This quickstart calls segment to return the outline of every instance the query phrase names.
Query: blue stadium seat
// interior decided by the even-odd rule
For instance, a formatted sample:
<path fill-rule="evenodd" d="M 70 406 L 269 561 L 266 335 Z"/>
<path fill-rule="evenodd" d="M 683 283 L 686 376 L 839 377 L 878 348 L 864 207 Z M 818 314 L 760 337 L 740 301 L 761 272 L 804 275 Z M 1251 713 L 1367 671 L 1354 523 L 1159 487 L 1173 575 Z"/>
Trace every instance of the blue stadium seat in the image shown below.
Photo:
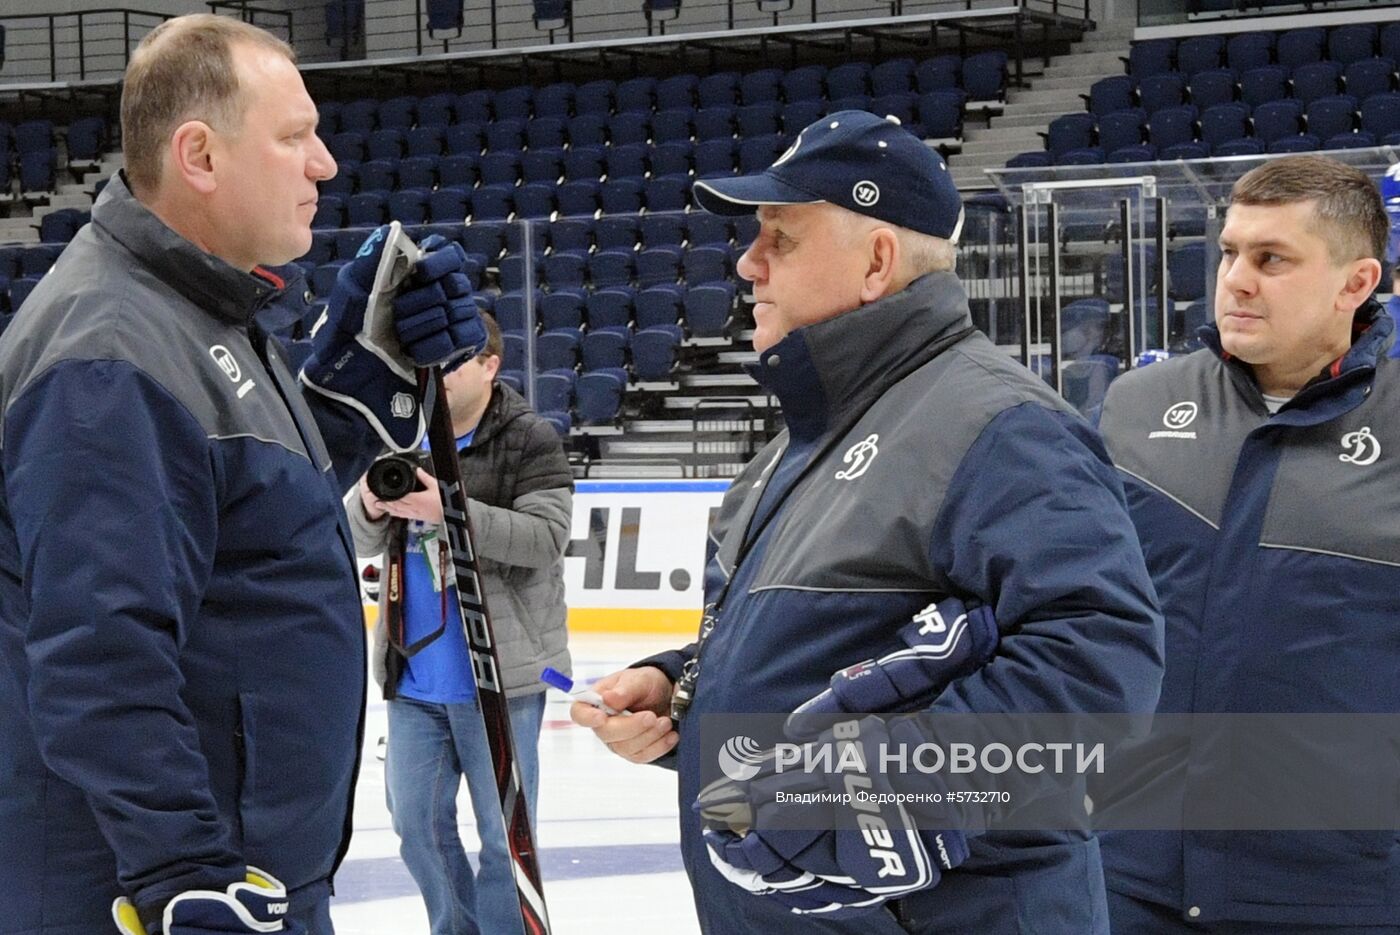
<path fill-rule="evenodd" d="M 312 244 L 308 252 L 296 261 L 302 264 L 314 266 L 328 262 L 336 257 L 334 251 L 335 246 L 333 238 L 328 231 L 313 231 Z M 0 278 L 10 278 L 10 275 L 0 268 Z"/>
<path fill-rule="evenodd" d="M 781 80 L 784 99 L 789 102 L 805 100 L 820 100 L 825 98 L 824 80 L 827 69 L 826 65 L 810 64 L 787 70 Z"/>
<path fill-rule="evenodd" d="M 695 285 L 723 281 L 729 278 L 733 273 L 733 263 L 729 246 L 716 244 L 691 247 L 686 253 L 683 260 L 683 272 L 685 281 L 690 285 Z"/>
<path fill-rule="evenodd" d="M 912 133 L 922 139 L 925 135 L 925 129 L 917 113 L 917 105 L 919 96 L 912 91 L 887 94 L 875 97 L 871 103 L 871 111 L 882 116 L 894 115 Z"/>
<path fill-rule="evenodd" d="M 1135 85 L 1132 78 L 1126 75 L 1114 75 L 1097 80 L 1091 85 L 1087 101 L 1089 111 L 1100 118 L 1112 112 L 1133 108 L 1135 104 Z"/>
<path fill-rule="evenodd" d="M 336 174 L 331 179 L 321 180 L 318 184 L 318 188 L 321 194 L 330 194 L 347 197 L 357 190 L 358 171 L 359 163 L 352 161 L 338 162 Z M 0 158 L 0 187 L 8 186 L 9 178 L 9 168 L 7 160 Z"/>
<path fill-rule="evenodd" d="M 645 181 L 643 193 L 644 205 L 647 211 L 654 212 L 685 211 L 689 206 L 689 199 L 691 180 L 687 175 L 674 174 L 653 176 Z"/>
<path fill-rule="evenodd" d="M 37 277 L 24 276 L 12 281 L 9 286 L 9 306 L 13 313 L 18 313 L 24 302 L 41 280 Z"/>
<path fill-rule="evenodd" d="M 430 125 L 413 128 L 407 131 L 405 139 L 406 145 L 407 156 L 439 156 L 444 152 L 446 128 L 441 126 Z"/>
<path fill-rule="evenodd" d="M 1055 165 L 1096 165 L 1105 163 L 1105 153 L 1101 147 L 1089 147 L 1072 149 L 1058 155 L 1055 160 Z"/>
<path fill-rule="evenodd" d="M 458 95 L 454 104 L 455 122 L 485 125 L 495 118 L 492 107 L 493 93 L 487 89 L 475 89 Z"/>
<path fill-rule="evenodd" d="M 774 134 L 767 136 L 762 136 L 742 139 L 739 144 L 739 170 L 742 175 L 759 172 L 771 166 L 786 148 L 780 135 Z"/>
<path fill-rule="evenodd" d="M 1268 101 L 1254 108 L 1254 135 L 1267 145 L 1298 133 L 1303 114 L 1302 104 L 1289 98 L 1282 101 Z"/>
<path fill-rule="evenodd" d="M 1095 118 L 1092 114 L 1083 112 L 1062 115 L 1051 121 L 1045 136 L 1047 150 L 1057 157 L 1070 150 L 1090 147 L 1094 145 Z"/>
<path fill-rule="evenodd" d="M 847 62 L 830 68 L 825 77 L 826 95 L 829 99 L 837 99 L 845 97 L 870 94 L 870 85 L 871 65 L 866 62 Z"/>
<path fill-rule="evenodd" d="M 317 104 L 319 121 L 316 131 L 323 141 L 341 130 L 340 123 L 340 114 L 343 104 L 338 101 L 324 101 Z"/>
<path fill-rule="evenodd" d="M 617 85 L 613 79 L 598 79 L 579 85 L 574 98 L 574 113 L 578 115 L 592 114 L 606 116 L 612 112 L 613 100 Z"/>
<path fill-rule="evenodd" d="M 736 291 L 732 283 L 721 282 L 694 285 L 687 289 L 684 300 L 685 322 L 691 334 L 696 337 L 725 337 L 731 323 Z"/>
<path fill-rule="evenodd" d="M 462 153 L 445 156 L 439 163 L 439 184 L 443 186 L 459 186 L 472 187 L 479 181 L 478 158 L 475 154 Z"/>
<path fill-rule="evenodd" d="M 377 111 L 378 126 L 382 129 L 396 128 L 406 131 L 418 123 L 417 114 L 418 98 L 411 96 L 400 96 L 380 102 Z"/>
<path fill-rule="evenodd" d="M 107 149 L 107 130 L 106 121 L 99 116 L 77 118 L 68 125 L 66 140 L 69 163 L 80 162 L 96 162 Z"/>
<path fill-rule="evenodd" d="M 426 0 L 425 9 L 428 34 L 430 39 L 439 39 L 454 38 L 460 35 L 464 25 L 464 13 L 462 4 L 456 0 Z M 445 34 L 449 32 L 455 32 L 455 36 L 450 37 Z"/>
<path fill-rule="evenodd" d="M 1333 95 L 1316 99 L 1307 104 L 1305 111 L 1306 132 L 1324 140 L 1340 134 L 1350 133 L 1355 129 L 1357 105 L 1356 99 L 1348 95 Z"/>
<path fill-rule="evenodd" d="M 736 111 L 735 116 L 738 132 L 741 138 L 777 133 L 779 129 L 783 105 L 776 101 L 743 105 Z"/>
<path fill-rule="evenodd" d="M 1146 113 L 1140 108 L 1131 108 L 1100 116 L 1098 126 L 1098 143 L 1107 154 L 1127 147 L 1140 145 L 1146 138 Z"/>
<path fill-rule="evenodd" d="M 681 260 L 684 250 L 680 245 L 659 245 L 641 250 L 636 257 L 636 272 L 638 285 L 644 289 L 653 286 L 678 282 Z"/>
<path fill-rule="evenodd" d="M 376 159 L 361 163 L 358 168 L 358 191 L 363 192 L 373 191 L 388 192 L 399 187 L 398 176 L 398 160 Z"/>
<path fill-rule="evenodd" d="M 686 240 L 686 216 L 679 213 L 659 213 L 657 214 L 644 214 L 640 219 L 639 229 L 643 246 L 647 248 L 662 246 L 681 246 Z"/>
<path fill-rule="evenodd" d="M 1127 63 L 1127 73 L 1140 80 L 1173 70 L 1176 47 L 1176 39 L 1154 39 L 1133 42 L 1130 47 Z"/>
<path fill-rule="evenodd" d="M 1108 152 L 1105 159 L 1106 163 L 1115 164 L 1138 163 L 1154 161 L 1156 157 L 1156 148 L 1146 143 L 1124 147 Z"/>
<path fill-rule="evenodd" d="M 335 134 L 326 141 L 327 149 L 338 163 L 349 161 L 360 162 L 365 159 L 365 133 L 350 131 L 344 131 Z"/>
<path fill-rule="evenodd" d="M 461 243 L 468 253 L 476 253 L 487 257 L 489 261 L 494 261 L 505 248 L 503 229 L 497 224 L 473 222 L 467 225 L 462 232 Z"/>
<path fill-rule="evenodd" d="M 1226 43 L 1221 35 L 1200 35 L 1181 39 L 1177 45 L 1176 56 L 1176 70 L 1189 78 L 1200 72 L 1221 67 Z"/>
<path fill-rule="evenodd" d="M 1054 160 L 1053 154 L 1045 150 L 1037 150 L 1018 154 L 1007 160 L 1006 167 L 1011 168 L 1037 168 L 1051 166 Z"/>
<path fill-rule="evenodd" d="M 1317 151 L 1322 148 L 1320 138 L 1312 134 L 1296 134 L 1291 136 L 1285 136 L 1268 144 L 1268 153 L 1296 153 Z"/>
<path fill-rule="evenodd" d="M 632 143 L 630 144 L 616 144 L 605 151 L 604 160 L 606 176 L 609 181 L 621 179 L 641 179 L 647 174 L 647 163 L 648 147 L 643 144 Z"/>
<path fill-rule="evenodd" d="M 630 341 L 630 335 L 626 330 L 594 329 L 584 334 L 580 350 L 581 364 L 585 373 L 610 368 L 623 368 L 626 364 L 627 348 Z"/>
<path fill-rule="evenodd" d="M 1306 105 L 1316 99 L 1337 94 L 1339 89 L 1342 69 L 1338 63 L 1329 61 L 1307 62 L 1294 68 L 1291 78 L 1292 96 Z"/>
<path fill-rule="evenodd" d="M 917 101 L 917 116 L 927 138 L 938 140 L 956 139 L 961 137 L 963 124 L 963 104 L 961 92 L 951 89 L 926 92 L 920 95 Z M 1084 114 L 1089 117 L 1092 126 L 1092 115 Z"/>
<path fill-rule="evenodd" d="M 529 330 L 531 309 L 527 303 L 537 310 L 543 301 L 543 293 L 539 290 L 531 290 L 528 294 L 523 290 L 515 289 L 502 292 L 496 302 L 494 315 L 502 331 L 510 334 L 523 335 Z M 508 353 L 503 365 L 507 369 L 524 369 L 524 343 L 522 339 L 521 346 L 521 358 L 518 364 L 512 361 Z"/>
<path fill-rule="evenodd" d="M 1061 374 L 1064 396 L 1067 402 L 1086 413 L 1102 404 L 1109 384 L 1118 375 L 1119 361 L 1110 355 L 1096 354 L 1083 359 L 1066 361 Z"/>
<path fill-rule="evenodd" d="M 514 213 L 517 219 L 548 219 L 555 213 L 555 185 L 551 182 L 528 182 L 517 187 L 513 194 Z"/>
<path fill-rule="evenodd" d="M 476 220 L 506 220 L 513 211 L 513 185 L 493 184 L 484 184 L 471 192 L 471 219 Z"/>
<path fill-rule="evenodd" d="M 650 131 L 650 113 L 635 111 L 621 111 L 608 119 L 608 137 L 613 146 L 632 144 L 642 145 L 648 143 Z"/>
<path fill-rule="evenodd" d="M 732 139 L 713 139 L 697 141 L 694 151 L 694 170 L 696 178 L 733 174 L 737 166 L 737 142 Z"/>
<path fill-rule="evenodd" d="M 964 60 L 962 68 L 962 86 L 971 100 L 979 101 L 998 100 L 1004 99 L 1006 89 L 1008 56 L 1004 51 L 992 50 L 971 55 Z"/>
<path fill-rule="evenodd" d="M 641 76 L 624 81 L 618 84 L 615 90 L 615 112 L 620 113 L 630 112 L 648 114 L 655 108 L 656 79 L 648 76 Z"/>
<path fill-rule="evenodd" d="M 1333 27 L 1328 36 L 1328 58 L 1343 65 L 1369 58 L 1376 54 L 1377 28 L 1374 23 L 1350 23 Z"/>
<path fill-rule="evenodd" d="M 587 254 L 593 246 L 593 220 L 588 217 L 564 217 L 560 216 L 548 226 L 547 234 L 551 249 L 556 252 L 573 251 Z"/>
<path fill-rule="evenodd" d="M 1333 150 L 1363 148 L 1373 147 L 1378 145 L 1376 137 L 1367 131 L 1358 130 L 1351 132 L 1338 134 L 1326 139 L 1323 145 L 1323 150 Z"/>
<path fill-rule="evenodd" d="M 24 248 L 20 256 L 19 271 L 21 277 L 41 277 L 48 272 L 63 251 L 65 245 L 59 244 L 40 244 Z"/>
<path fill-rule="evenodd" d="M 430 193 L 428 200 L 428 218 L 433 223 L 462 223 L 472 211 L 471 205 L 472 191 L 469 187 L 444 186 Z M 499 246 L 494 250 L 475 251 L 494 259 L 499 253 Z M 473 249 L 468 247 L 470 253 Z"/>
<path fill-rule="evenodd" d="M 1209 146 L 1202 142 L 1193 140 L 1176 143 L 1159 151 L 1159 159 L 1164 161 L 1198 159 L 1208 159 L 1211 155 Z"/>
<path fill-rule="evenodd" d="M 783 69 L 767 68 L 743 74 L 740 80 L 740 103 L 749 104 L 780 100 Z"/>
<path fill-rule="evenodd" d="M 589 258 L 589 271 L 590 279 L 595 288 L 606 288 L 610 286 L 630 285 L 634 277 L 635 259 L 631 249 L 612 249 L 602 248 L 600 243 L 600 249 Z"/>
<path fill-rule="evenodd" d="M 553 290 L 577 288 L 585 285 L 587 278 L 588 256 L 586 250 L 555 250 L 544 257 L 542 265 L 544 283 Z"/>
<path fill-rule="evenodd" d="M 655 107 L 657 111 L 681 108 L 693 108 L 695 104 L 695 96 L 699 81 L 699 76 L 691 73 L 682 73 L 668 77 L 657 82 L 655 94 Z"/>
<path fill-rule="evenodd" d="M 604 160 L 606 149 L 601 146 L 574 145 L 565 151 L 563 162 L 564 178 L 569 181 L 582 180 L 598 181 L 605 173 Z"/>
<path fill-rule="evenodd" d="M 1226 65 L 1240 73 L 1246 70 L 1267 65 L 1272 61 L 1274 34 L 1266 31 L 1252 31 L 1233 34 L 1227 41 Z"/>
<path fill-rule="evenodd" d="M 1249 106 L 1239 102 L 1216 104 L 1202 111 L 1200 118 L 1200 138 L 1211 146 L 1213 152 L 1220 146 L 1231 141 L 1243 138 L 1249 135 Z"/>
<path fill-rule="evenodd" d="M 603 425 L 615 422 L 620 417 L 621 403 L 627 380 L 625 371 L 619 368 L 586 371 L 579 378 L 576 389 L 578 422 L 583 425 Z"/>
<path fill-rule="evenodd" d="M 659 111 L 652 116 L 650 134 L 651 141 L 657 145 L 676 142 L 687 142 L 691 139 L 693 132 L 694 109 L 690 107 L 677 107 Z"/>
<path fill-rule="evenodd" d="M 558 411 L 540 411 L 540 418 L 552 427 L 561 440 L 565 440 L 570 436 L 572 428 L 572 418 L 571 413 Z M 678 4 L 680 0 L 671 0 Z"/>
<path fill-rule="evenodd" d="M 649 159 L 651 173 L 658 176 L 675 175 L 688 175 L 691 169 L 691 159 L 694 146 L 688 141 L 666 142 L 652 148 Z"/>
<path fill-rule="evenodd" d="M 319 197 L 317 208 L 312 221 L 312 228 L 340 228 L 345 226 L 345 202 L 342 196 L 332 194 L 322 193 Z"/>
<path fill-rule="evenodd" d="M 1182 105 L 1163 109 L 1152 114 L 1149 121 L 1148 129 L 1149 141 L 1161 151 L 1179 143 L 1191 141 L 1196 138 L 1195 127 L 1197 116 L 1196 108 L 1191 105 Z"/>
<path fill-rule="evenodd" d="M 478 161 L 478 174 L 483 185 L 506 185 L 513 186 L 520 180 L 521 154 L 518 150 L 508 150 L 506 151 L 489 151 L 483 154 Z"/>
<path fill-rule="evenodd" d="M 1198 72 L 1190 78 L 1188 84 L 1188 93 L 1191 103 L 1203 111 L 1209 107 L 1233 102 L 1236 98 L 1237 86 L 1236 73 L 1231 69 L 1219 68 Z"/>
<path fill-rule="evenodd" d="M 786 137 L 791 138 L 821 117 L 824 112 L 824 103 L 820 101 L 800 101 L 786 104 L 782 110 L 781 123 L 781 130 Z"/>
<path fill-rule="evenodd" d="M 1169 252 L 1167 259 L 1169 290 L 1169 297 L 1175 300 L 1192 301 L 1204 297 L 1206 293 L 1206 244 L 1197 242 L 1185 245 Z"/>
<path fill-rule="evenodd" d="M 375 227 L 387 222 L 388 210 L 388 195 L 380 190 L 351 195 L 347 203 L 347 221 L 350 226 L 359 227 Z M 395 215 L 395 218 L 405 223 L 422 223 L 426 213 L 422 208 L 421 202 L 426 202 L 426 196 L 419 192 L 422 197 L 417 214 L 408 216 Z"/>
<path fill-rule="evenodd" d="M 1374 94 L 1383 93 L 1393 90 L 1396 64 L 1393 60 L 1382 58 L 1369 58 L 1354 62 L 1346 66 L 1343 73 L 1345 93 L 1354 97 L 1358 100 L 1364 100 Z"/>
<path fill-rule="evenodd" d="M 486 152 L 518 151 L 523 148 L 525 141 L 525 133 L 529 120 L 523 117 L 500 118 L 485 126 L 484 131 Z"/>
<path fill-rule="evenodd" d="M 553 116 L 531 118 L 527 124 L 525 136 L 526 144 L 530 149 L 543 148 L 561 148 L 565 145 L 567 125 L 565 118 Z"/>
<path fill-rule="evenodd" d="M 730 71 L 720 71 L 701 76 L 696 90 L 697 104 L 699 108 L 734 106 L 738 100 L 740 76 L 738 72 Z"/>
<path fill-rule="evenodd" d="M 555 183 L 563 177 L 564 171 L 563 166 L 565 151 L 561 148 L 531 148 L 521 154 L 521 174 L 523 182 L 544 182 Z"/>
<path fill-rule="evenodd" d="M 553 289 L 543 296 L 537 310 L 541 329 L 545 332 L 556 331 L 570 331 L 576 334 L 580 334 L 584 323 L 586 294 L 583 288 L 582 264 L 579 268 L 579 278 L 576 284 Z M 549 260 L 553 257 L 546 257 L 546 281 L 549 281 Z"/>
<path fill-rule="evenodd" d="M 1400 22 L 1389 22 L 1382 26 L 1379 33 L 1379 55 L 1400 63 Z"/>
<path fill-rule="evenodd" d="M 506 291 L 519 291 L 539 286 L 542 278 L 543 256 L 538 254 L 532 257 L 522 253 L 509 253 L 499 261 L 498 270 L 501 288 Z M 537 309 L 541 301 L 538 297 L 535 304 Z M 536 295 L 542 294 L 536 289 Z"/>
<path fill-rule="evenodd" d="M 538 89 L 534 94 L 532 112 L 535 117 L 567 118 L 571 114 L 576 88 L 572 82 L 557 82 Z"/>
<path fill-rule="evenodd" d="M 534 94 L 534 86 L 526 84 L 522 84 L 495 91 L 493 98 L 493 109 L 496 122 L 528 119 L 531 115 L 532 102 Z"/>
<path fill-rule="evenodd" d="M 1325 30 L 1319 27 L 1305 27 L 1285 31 L 1279 34 L 1276 40 L 1276 62 L 1287 69 L 1294 69 L 1299 65 L 1324 59 L 1326 39 Z"/>
<path fill-rule="evenodd" d="M 1288 70 L 1279 65 L 1267 65 L 1249 69 L 1240 75 L 1240 95 L 1242 100 L 1253 108 L 1265 103 L 1281 99 L 1288 94 Z"/>
<path fill-rule="evenodd" d="M 505 325 L 501 324 L 503 344 L 502 365 L 502 372 L 518 373 L 523 384 L 526 352 L 525 339 L 522 333 L 508 329 Z M 500 306 L 507 297 L 503 295 L 497 303 L 497 309 L 496 318 L 500 321 Z"/>
<path fill-rule="evenodd" d="M 747 248 L 757 237 L 760 229 L 757 217 L 752 214 L 747 214 L 732 218 L 734 233 L 734 241 L 738 246 L 740 252 Z"/>
<path fill-rule="evenodd" d="M 661 326 L 678 326 L 681 319 L 684 293 L 684 287 L 674 284 L 659 284 L 639 290 L 634 301 L 634 311 L 636 326 L 638 333 L 650 327 Z"/>
<path fill-rule="evenodd" d="M 557 369 L 540 372 L 536 378 L 536 393 L 535 408 L 541 412 L 569 412 L 573 407 L 577 374 L 571 369 Z"/>
<path fill-rule="evenodd" d="M 736 121 L 736 109 L 734 105 L 709 105 L 701 108 L 695 112 L 694 129 L 697 140 L 728 139 L 735 133 Z"/>
<path fill-rule="evenodd" d="M 869 76 L 872 95 L 877 97 L 889 94 L 908 92 L 914 90 L 914 60 L 910 58 L 896 58 L 874 65 Z"/>
<path fill-rule="evenodd" d="M 444 92 L 431 95 L 420 99 L 417 106 L 417 118 L 419 127 L 436 127 L 445 128 L 456 121 L 455 108 L 456 95 Z"/>
<path fill-rule="evenodd" d="M 1400 131 L 1400 92 L 1393 91 L 1370 96 L 1363 101 L 1360 107 L 1360 120 L 1361 130 L 1372 133 L 1377 139 L 1384 139 L 1387 135 Z"/>
<path fill-rule="evenodd" d="M 444 149 L 447 154 L 480 154 L 484 147 L 484 137 L 483 124 L 472 122 L 462 122 L 449 126 L 444 132 Z"/>
<path fill-rule="evenodd" d="M 579 346 L 581 342 L 581 331 L 559 330 L 545 332 L 536 336 L 535 341 L 536 369 L 547 371 L 558 370 L 574 370 L 579 364 Z"/>
<path fill-rule="evenodd" d="M 569 120 L 567 131 L 568 139 L 571 147 L 601 147 L 607 144 L 609 115 L 590 112 L 579 114 Z"/>
<path fill-rule="evenodd" d="M 639 218 L 634 214 L 619 214 L 600 217 L 595 223 L 595 240 L 598 250 L 624 250 L 630 253 L 639 245 Z"/>
<path fill-rule="evenodd" d="M 1139 98 L 1141 106 L 1150 114 L 1154 114 L 1159 110 L 1180 105 L 1184 97 L 1185 83 L 1182 75 L 1175 72 L 1164 72 L 1141 79 L 1139 83 Z"/>
<path fill-rule="evenodd" d="M 373 99 L 361 98 L 343 104 L 340 113 L 339 125 L 342 132 L 355 132 L 367 135 L 377 128 L 379 102 Z"/>
<path fill-rule="evenodd" d="M 1265 152 L 1265 147 L 1262 141 L 1252 137 L 1229 140 L 1213 148 L 1212 152 L 1214 156 L 1223 157 L 1236 156 L 1259 155 Z"/>
<path fill-rule="evenodd" d="M 41 241 L 47 243 L 66 244 L 90 218 L 90 213 L 76 208 L 63 208 L 45 214 L 40 220 L 39 231 Z"/>
<path fill-rule="evenodd" d="M 949 54 L 936 56 L 925 60 L 916 65 L 914 71 L 915 87 L 921 94 L 936 90 L 955 89 L 960 87 L 963 64 L 961 56 Z"/>
<path fill-rule="evenodd" d="M 619 286 L 598 288 L 588 295 L 586 300 L 587 322 L 590 333 L 606 330 L 629 334 L 633 313 L 634 291 L 626 284 Z"/>
<path fill-rule="evenodd" d="M 342 225 L 338 225 L 341 229 L 326 232 L 334 239 L 336 257 L 340 260 L 348 260 L 356 256 L 359 250 L 370 231 L 366 229 L 344 229 Z"/>
<path fill-rule="evenodd" d="M 576 217 L 580 216 L 591 217 L 596 214 L 600 207 L 599 197 L 600 183 L 595 179 L 575 179 L 558 186 L 557 197 L 558 210 L 561 217 Z"/>
<path fill-rule="evenodd" d="M 682 336 L 679 326 L 661 326 L 638 331 L 634 336 L 631 343 L 634 376 L 641 382 L 669 382 L 676 365 L 676 355 Z"/>

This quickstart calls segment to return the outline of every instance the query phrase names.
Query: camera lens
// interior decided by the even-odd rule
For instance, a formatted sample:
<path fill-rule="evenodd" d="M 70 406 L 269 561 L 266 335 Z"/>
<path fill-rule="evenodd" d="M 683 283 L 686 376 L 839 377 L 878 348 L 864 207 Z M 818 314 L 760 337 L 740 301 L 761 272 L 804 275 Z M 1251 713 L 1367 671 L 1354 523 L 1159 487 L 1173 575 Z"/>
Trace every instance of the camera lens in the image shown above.
<path fill-rule="evenodd" d="M 389 455 L 373 463 L 368 472 L 367 484 L 371 492 L 382 501 L 390 501 L 399 499 L 418 488 L 414 462 L 401 456 Z"/>

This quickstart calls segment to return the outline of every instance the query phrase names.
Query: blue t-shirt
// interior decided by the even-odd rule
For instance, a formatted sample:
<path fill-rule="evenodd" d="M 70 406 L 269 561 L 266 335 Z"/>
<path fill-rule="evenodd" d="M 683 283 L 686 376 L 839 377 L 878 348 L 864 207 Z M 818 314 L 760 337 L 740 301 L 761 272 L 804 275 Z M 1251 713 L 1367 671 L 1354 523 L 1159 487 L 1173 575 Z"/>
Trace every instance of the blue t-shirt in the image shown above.
<path fill-rule="evenodd" d="M 476 698 L 466 637 L 462 627 L 449 555 L 446 560 L 447 591 L 446 608 L 447 625 L 442 635 L 407 660 L 398 688 L 399 695 L 426 702 L 442 704 L 467 702 Z M 439 576 L 436 570 L 441 551 L 438 537 L 440 530 L 420 521 L 409 521 L 405 543 L 403 613 L 408 646 L 443 627 L 443 598 L 437 587 Z M 467 447 L 474 435 L 474 430 L 457 439 L 458 452 Z M 427 557 L 430 549 L 432 565 Z"/>

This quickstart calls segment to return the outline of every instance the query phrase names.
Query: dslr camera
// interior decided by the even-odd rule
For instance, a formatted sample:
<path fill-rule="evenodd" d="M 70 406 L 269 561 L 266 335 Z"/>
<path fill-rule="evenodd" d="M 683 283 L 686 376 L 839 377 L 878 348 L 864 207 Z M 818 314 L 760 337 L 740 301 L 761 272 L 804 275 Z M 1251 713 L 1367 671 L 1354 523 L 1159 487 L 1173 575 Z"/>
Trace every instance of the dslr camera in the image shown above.
<path fill-rule="evenodd" d="M 380 501 L 391 501 L 400 499 L 410 493 L 426 489 L 416 476 L 416 469 L 420 467 L 431 474 L 432 468 L 430 452 L 425 451 L 413 451 L 389 454 L 378 459 L 370 466 L 367 476 L 367 487 Z"/>

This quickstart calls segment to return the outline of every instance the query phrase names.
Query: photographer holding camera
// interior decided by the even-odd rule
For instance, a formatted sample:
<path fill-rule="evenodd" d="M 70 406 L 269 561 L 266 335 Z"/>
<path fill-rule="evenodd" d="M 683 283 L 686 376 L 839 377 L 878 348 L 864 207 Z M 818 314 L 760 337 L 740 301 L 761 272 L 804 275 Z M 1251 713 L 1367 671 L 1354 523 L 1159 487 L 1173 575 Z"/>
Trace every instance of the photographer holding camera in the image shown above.
<path fill-rule="evenodd" d="M 349 510 L 357 552 L 363 557 L 384 553 L 386 573 L 372 653 L 374 672 L 388 702 L 389 736 L 385 757 L 387 798 L 402 856 L 425 900 L 433 935 L 472 931 L 501 933 L 520 932 L 519 907 L 465 637 L 455 609 L 450 561 L 441 528 L 443 516 L 434 480 L 414 452 L 381 458 L 359 483 L 360 503 Z M 494 379 L 501 365 L 502 341 L 496 322 L 483 313 L 489 337 L 484 351 L 444 376 L 489 611 L 503 665 L 517 755 L 531 813 L 537 801 L 537 748 L 546 686 L 537 677 L 544 666 L 569 671 L 562 558 L 570 530 L 573 482 L 558 435 L 515 391 Z M 467 781 L 482 841 L 479 870 L 474 876 L 457 830 L 456 799 L 461 776 Z"/>

